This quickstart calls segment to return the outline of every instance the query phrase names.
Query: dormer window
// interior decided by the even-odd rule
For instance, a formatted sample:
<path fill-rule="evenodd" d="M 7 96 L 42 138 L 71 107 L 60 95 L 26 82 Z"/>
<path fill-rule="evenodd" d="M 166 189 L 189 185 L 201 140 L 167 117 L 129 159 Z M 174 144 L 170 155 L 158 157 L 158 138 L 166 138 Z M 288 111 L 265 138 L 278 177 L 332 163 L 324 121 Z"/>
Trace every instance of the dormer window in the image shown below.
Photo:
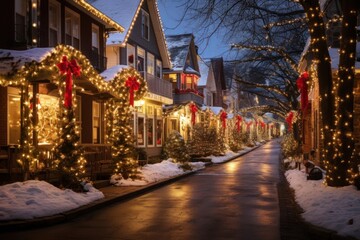
<path fill-rule="evenodd" d="M 150 28 L 149 26 L 150 26 L 149 14 L 143 10 L 142 9 L 141 18 L 142 23 L 141 27 L 142 27 L 141 29 L 142 37 L 147 40 L 149 40 L 149 34 L 150 36 L 149 32 Z"/>

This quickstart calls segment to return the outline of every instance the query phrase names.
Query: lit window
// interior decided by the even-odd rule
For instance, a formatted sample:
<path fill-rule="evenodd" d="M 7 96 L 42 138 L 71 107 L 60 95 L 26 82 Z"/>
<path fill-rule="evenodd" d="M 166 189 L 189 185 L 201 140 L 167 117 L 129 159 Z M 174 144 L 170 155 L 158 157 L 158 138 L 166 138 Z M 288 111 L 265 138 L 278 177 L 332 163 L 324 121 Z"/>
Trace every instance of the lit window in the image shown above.
<path fill-rule="evenodd" d="M 77 49 L 80 49 L 80 16 L 74 12 L 66 8 L 65 13 L 65 44 L 70 45 Z"/>
<path fill-rule="evenodd" d="M 156 77 L 161 78 L 162 78 L 162 62 L 160 60 L 156 60 Z"/>
<path fill-rule="evenodd" d="M 149 53 L 147 55 L 147 73 L 152 74 L 150 75 L 154 75 L 154 63 L 155 65 L 154 59 L 154 55 L 153 55 Z"/>
<path fill-rule="evenodd" d="M 145 50 L 139 47 L 137 49 L 137 69 L 143 76 L 144 78 L 144 76 L 143 72 L 144 74 L 145 64 Z"/>
<path fill-rule="evenodd" d="M 92 106 L 93 120 L 93 143 L 100 143 L 100 104 L 97 102 L 93 102 Z"/>
<path fill-rule="evenodd" d="M 163 124 L 162 119 L 157 119 L 156 122 L 156 144 L 157 146 L 161 146 L 162 144 L 162 140 Z"/>
<path fill-rule="evenodd" d="M 149 14 L 147 13 L 143 10 L 142 11 L 142 16 L 141 14 L 142 23 L 141 27 L 142 26 L 141 30 L 142 36 L 144 39 L 149 40 L 149 28 L 150 30 L 149 25 L 150 27 L 149 20 L 150 22 L 149 18 Z"/>
<path fill-rule="evenodd" d="M 51 47 L 55 47 L 60 41 L 60 7 L 59 3 L 54 1 L 50 1 L 49 4 L 49 46 Z"/>
<path fill-rule="evenodd" d="M 154 144 L 154 119 L 150 118 L 148 118 L 147 121 L 147 143 L 149 146 L 153 146 Z"/>
<path fill-rule="evenodd" d="M 20 96 L 16 95 L 8 95 L 8 104 L 9 102 L 8 110 L 9 140 L 9 144 L 19 144 L 20 136 Z"/>
<path fill-rule="evenodd" d="M 145 130 L 144 132 L 145 125 L 144 118 L 142 117 L 138 117 L 137 122 L 137 145 L 144 145 L 144 136 Z"/>

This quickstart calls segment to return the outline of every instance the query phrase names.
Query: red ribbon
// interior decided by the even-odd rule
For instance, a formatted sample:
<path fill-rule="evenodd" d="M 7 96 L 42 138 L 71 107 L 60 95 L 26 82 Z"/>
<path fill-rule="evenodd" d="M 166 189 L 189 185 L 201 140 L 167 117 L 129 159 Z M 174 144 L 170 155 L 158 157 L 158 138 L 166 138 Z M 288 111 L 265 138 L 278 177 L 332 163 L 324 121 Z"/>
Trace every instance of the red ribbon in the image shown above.
<path fill-rule="evenodd" d="M 223 110 L 220 116 L 221 122 L 222 120 L 222 125 L 223 129 L 226 129 L 226 125 L 227 113 L 224 111 Z"/>
<path fill-rule="evenodd" d="M 191 122 L 193 126 L 195 123 L 196 117 L 196 113 L 198 110 L 197 106 L 195 105 L 197 104 L 191 103 L 189 106 L 192 116 L 191 114 Z"/>
<path fill-rule="evenodd" d="M 308 73 L 307 72 L 303 72 L 300 77 L 297 79 L 296 83 L 299 90 L 301 94 L 301 109 L 304 115 L 305 115 L 306 110 L 308 105 L 309 100 L 308 99 L 308 90 L 307 81 L 309 77 Z"/>
<path fill-rule="evenodd" d="M 292 112 L 289 112 L 285 120 L 286 120 L 287 123 L 289 128 L 289 131 L 292 131 L 292 123 L 294 115 L 295 114 L 291 111 Z"/>
<path fill-rule="evenodd" d="M 128 87 L 130 90 L 129 101 L 131 106 L 134 106 L 134 91 L 137 91 L 139 89 L 140 85 L 139 81 L 138 83 L 136 77 L 128 77 L 127 81 L 125 83 L 127 88 Z"/>
<path fill-rule="evenodd" d="M 260 121 L 260 124 L 262 128 L 265 128 L 266 124 L 262 121 Z"/>
<path fill-rule="evenodd" d="M 59 69 L 61 74 L 66 74 L 66 84 L 64 96 L 64 106 L 69 109 L 72 107 L 72 88 L 73 82 L 72 75 L 79 77 L 81 72 L 81 68 L 80 67 L 77 63 L 75 59 L 73 59 L 69 62 L 66 56 L 63 56 L 62 61 L 56 65 Z"/>
<path fill-rule="evenodd" d="M 237 131 L 240 132 L 241 123 L 242 121 L 242 117 L 239 115 L 237 115 L 236 120 Z"/>

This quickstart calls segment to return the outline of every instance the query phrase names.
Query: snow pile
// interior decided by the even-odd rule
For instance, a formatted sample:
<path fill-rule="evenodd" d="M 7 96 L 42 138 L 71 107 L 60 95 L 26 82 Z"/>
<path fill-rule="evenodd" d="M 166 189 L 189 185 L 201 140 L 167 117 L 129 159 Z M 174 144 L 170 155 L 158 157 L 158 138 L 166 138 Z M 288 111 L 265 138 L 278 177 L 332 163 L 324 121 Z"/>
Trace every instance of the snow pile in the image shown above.
<path fill-rule="evenodd" d="M 297 202 L 305 212 L 303 214 L 304 219 L 314 225 L 320 226 L 328 229 L 337 231 L 339 235 L 350 236 L 360 239 L 360 191 L 357 191 L 354 186 L 349 186 L 338 188 L 325 186 L 322 180 L 315 181 L 311 180 L 307 180 L 307 175 L 302 171 L 294 170 L 290 170 L 285 173 L 285 175 L 291 187 L 295 190 L 295 197 Z"/>
<path fill-rule="evenodd" d="M 44 181 L 30 180 L 31 181 L 19 182 L 6 185 L 0 186 L 0 221 L 5 220 L 13 220 L 30 219 L 40 217 L 49 216 L 68 211 L 90 203 L 104 197 L 103 193 L 88 184 L 84 187 L 90 192 L 84 193 L 77 193 L 68 189 L 62 190 Z"/>
<path fill-rule="evenodd" d="M 110 182 L 117 186 L 140 186 L 170 178 L 184 174 L 185 172 L 178 163 L 175 163 L 170 159 L 164 160 L 162 162 L 154 164 L 148 164 L 140 169 L 142 179 L 140 180 L 123 179 L 118 175 L 112 175 Z M 194 171 L 199 169 L 204 168 L 204 163 L 189 163 L 192 167 Z"/>

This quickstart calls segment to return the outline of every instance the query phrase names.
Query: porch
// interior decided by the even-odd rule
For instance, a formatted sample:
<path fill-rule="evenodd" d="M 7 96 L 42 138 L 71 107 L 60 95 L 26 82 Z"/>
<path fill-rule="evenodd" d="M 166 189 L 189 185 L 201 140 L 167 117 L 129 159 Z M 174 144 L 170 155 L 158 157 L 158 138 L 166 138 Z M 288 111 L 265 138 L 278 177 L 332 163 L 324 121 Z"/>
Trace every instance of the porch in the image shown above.
<path fill-rule="evenodd" d="M 105 144 L 80 144 L 84 152 L 84 156 L 87 161 L 85 177 L 89 178 L 91 181 L 109 179 L 109 178 L 113 171 L 111 156 L 111 145 Z M 21 165 L 16 161 L 20 156 L 19 146 L 15 145 L 9 145 L 7 146 L 0 146 L 0 185 L 12 182 L 23 180 L 24 174 Z M 59 176 L 52 166 L 54 159 L 52 148 L 52 145 L 39 145 L 39 157 L 35 168 L 30 174 L 29 178 L 43 180 L 56 183 Z"/>

